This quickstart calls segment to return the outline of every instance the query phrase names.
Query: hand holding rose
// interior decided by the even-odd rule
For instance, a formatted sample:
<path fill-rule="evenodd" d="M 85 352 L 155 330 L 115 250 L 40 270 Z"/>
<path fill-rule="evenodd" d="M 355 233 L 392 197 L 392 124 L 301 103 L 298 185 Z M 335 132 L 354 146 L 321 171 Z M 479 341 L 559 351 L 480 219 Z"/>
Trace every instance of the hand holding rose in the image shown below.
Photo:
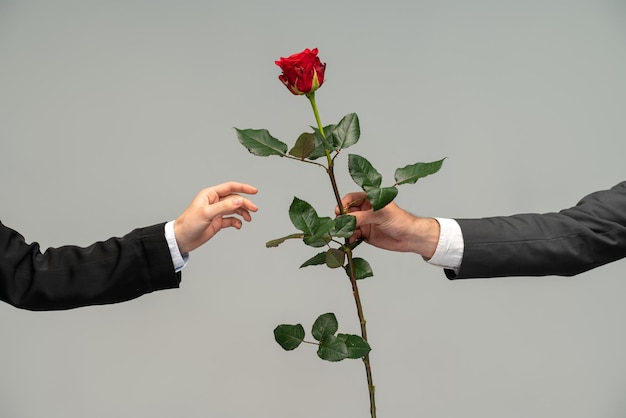
<path fill-rule="evenodd" d="M 361 239 L 374 246 L 391 251 L 406 252 L 414 252 L 428 259 L 432 257 L 436 249 L 439 238 L 440 230 L 439 222 L 432 218 L 423 218 L 414 216 L 398 206 L 395 202 L 390 203 L 382 209 L 374 211 L 364 192 L 354 192 L 344 196 L 342 200 L 343 207 L 348 208 L 348 213 L 356 218 L 356 227 L 350 241 Z M 339 215 L 339 208 L 334 211 Z"/>

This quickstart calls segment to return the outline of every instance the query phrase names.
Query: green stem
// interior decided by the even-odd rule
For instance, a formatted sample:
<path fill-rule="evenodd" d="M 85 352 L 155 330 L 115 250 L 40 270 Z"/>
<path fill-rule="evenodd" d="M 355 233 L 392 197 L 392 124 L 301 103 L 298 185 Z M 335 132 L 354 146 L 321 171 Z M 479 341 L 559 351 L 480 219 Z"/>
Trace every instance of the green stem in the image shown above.
<path fill-rule="evenodd" d="M 316 103 L 315 98 L 315 92 L 311 92 L 311 93 L 306 94 L 306 96 L 309 100 L 313 109 L 313 110 L 316 120 L 318 127 L 322 136 L 325 137 L 324 129 L 323 128 Z"/>
<path fill-rule="evenodd" d="M 362 338 L 367 342 L 367 335 L 366 322 L 360 297 L 356 277 L 352 252 L 349 248 L 349 242 L 346 238 L 345 245 L 348 249 L 347 254 L 350 273 L 350 280 L 360 325 Z M 369 394 L 371 418 L 376 418 L 375 393 L 375 388 L 373 381 L 370 359 L 367 353 L 363 358 L 365 368 Z M 330 151 L 325 147 L 326 154 L 328 165 L 327 171 L 340 213 L 343 214 L 344 210 L 334 173 L 334 161 L 330 155 Z M 312 92 L 306 95 L 310 102 L 314 113 L 320 133 L 325 140 L 325 135 L 319 114 L 315 99 L 315 93 Z"/>
<path fill-rule="evenodd" d="M 341 202 L 341 197 L 338 190 L 334 173 L 334 162 L 330 155 L 330 151 L 325 147 L 325 152 L 328 164 L 328 166 L 326 170 L 329 176 L 334 194 L 337 202 L 340 213 L 343 213 L 343 206 Z M 315 92 L 312 92 L 305 95 L 310 101 L 318 127 L 320 133 L 324 139 L 326 138 L 321 120 L 318 109 L 316 103 L 315 96 Z"/>
<path fill-rule="evenodd" d="M 291 156 L 291 155 L 286 154 L 282 156 L 285 158 L 295 160 L 299 162 L 309 163 L 310 164 L 319 166 L 325 169 L 326 171 L 326 166 L 325 166 L 322 164 L 304 159 Z"/>
<path fill-rule="evenodd" d="M 368 341 L 367 336 L 366 321 L 363 312 L 362 304 L 360 298 L 356 277 L 352 250 L 348 249 L 347 255 L 350 273 L 350 281 L 352 286 L 353 294 L 356 304 L 361 330 L 362 338 L 366 341 Z M 368 352 L 363 358 L 364 365 L 365 367 L 369 393 L 371 418 L 376 418 L 375 393 L 375 387 L 373 383 L 373 379 L 370 359 Z M 349 243 L 346 238 L 346 247 Z"/>

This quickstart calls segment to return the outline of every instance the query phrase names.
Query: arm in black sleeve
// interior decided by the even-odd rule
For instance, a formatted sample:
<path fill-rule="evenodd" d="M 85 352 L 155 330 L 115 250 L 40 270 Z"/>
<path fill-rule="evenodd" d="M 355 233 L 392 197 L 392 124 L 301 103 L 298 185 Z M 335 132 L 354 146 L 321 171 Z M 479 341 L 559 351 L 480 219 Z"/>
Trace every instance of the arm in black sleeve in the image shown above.
<path fill-rule="evenodd" d="M 49 249 L 42 253 L 37 243 L 27 244 L 20 234 L 0 223 L 0 299 L 16 307 L 31 310 L 59 310 L 91 305 L 107 304 L 126 301 L 157 290 L 179 287 L 181 273 L 175 273 L 167 243 L 164 234 L 164 224 L 137 229 L 122 237 L 95 243 L 88 247 L 66 246 Z"/>
<path fill-rule="evenodd" d="M 495 217 L 479 219 L 458 219 L 465 243 L 463 259 L 457 275 L 447 269 L 446 274 L 450 279 L 514 276 L 539 276 L 552 275 L 571 276 L 622 258 L 626 257 L 626 182 L 622 182 L 610 189 L 593 193 L 585 197 L 575 206 L 557 213 L 535 214 L 523 214 L 505 217 Z"/>

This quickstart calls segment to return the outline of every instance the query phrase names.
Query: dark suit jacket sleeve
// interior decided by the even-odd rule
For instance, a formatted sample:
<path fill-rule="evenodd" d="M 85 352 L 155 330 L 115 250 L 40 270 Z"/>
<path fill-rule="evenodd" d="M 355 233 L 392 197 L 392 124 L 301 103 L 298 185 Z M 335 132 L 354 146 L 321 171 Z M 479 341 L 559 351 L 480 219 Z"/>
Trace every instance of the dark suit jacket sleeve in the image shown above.
<path fill-rule="evenodd" d="M 125 301 L 156 290 L 178 287 L 181 274 L 175 273 L 167 243 L 164 236 L 164 224 L 137 229 L 120 238 L 111 238 L 85 248 L 74 246 L 51 248 L 42 253 L 37 243 L 27 244 L 20 234 L 0 223 L 0 299 L 16 307 L 32 310 L 58 310 L 90 305 L 107 304 Z"/>
<path fill-rule="evenodd" d="M 446 269 L 446 275 L 451 279 L 514 276 L 537 276 L 552 275 L 571 276 L 619 259 L 626 257 L 626 182 L 622 182 L 610 189 L 593 193 L 585 197 L 575 206 L 557 213 L 535 214 L 523 214 L 506 217 L 495 217 L 479 219 L 458 219 L 465 243 L 463 258 L 458 274 Z"/>

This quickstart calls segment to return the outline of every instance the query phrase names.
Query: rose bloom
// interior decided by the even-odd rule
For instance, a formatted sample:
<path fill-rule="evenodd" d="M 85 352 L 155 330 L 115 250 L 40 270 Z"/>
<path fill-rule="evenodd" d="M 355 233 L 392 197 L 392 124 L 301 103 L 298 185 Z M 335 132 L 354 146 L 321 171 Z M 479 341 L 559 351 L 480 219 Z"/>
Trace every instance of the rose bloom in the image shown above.
<path fill-rule="evenodd" d="M 324 79 L 325 63 L 321 63 L 317 55 L 319 50 L 315 48 L 312 50 L 306 49 L 299 53 L 294 54 L 286 58 L 282 57 L 275 63 L 281 68 L 283 72 L 278 78 L 294 95 L 301 95 L 313 92 L 319 88 L 323 83 Z"/>

